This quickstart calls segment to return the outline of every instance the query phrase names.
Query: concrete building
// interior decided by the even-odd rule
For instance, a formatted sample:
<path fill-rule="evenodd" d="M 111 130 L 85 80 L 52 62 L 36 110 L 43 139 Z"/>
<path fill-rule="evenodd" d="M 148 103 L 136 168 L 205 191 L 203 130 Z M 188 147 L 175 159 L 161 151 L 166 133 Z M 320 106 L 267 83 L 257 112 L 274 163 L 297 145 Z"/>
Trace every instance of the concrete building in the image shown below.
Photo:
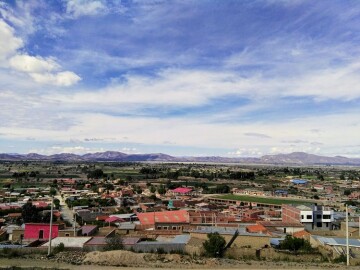
<path fill-rule="evenodd" d="M 323 206 L 313 205 L 308 206 L 302 205 L 282 205 L 282 222 L 299 222 L 304 225 L 306 230 L 310 231 L 317 230 L 332 230 L 333 228 L 332 224 L 334 221 L 334 212 L 330 209 Z"/>

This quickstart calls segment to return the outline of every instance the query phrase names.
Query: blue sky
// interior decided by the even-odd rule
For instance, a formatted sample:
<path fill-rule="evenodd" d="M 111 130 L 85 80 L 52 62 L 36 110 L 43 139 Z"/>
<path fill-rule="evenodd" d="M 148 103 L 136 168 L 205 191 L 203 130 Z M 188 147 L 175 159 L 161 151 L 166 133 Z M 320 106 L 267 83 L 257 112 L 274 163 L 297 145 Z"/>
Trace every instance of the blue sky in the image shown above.
<path fill-rule="evenodd" d="M 174 155 L 256 156 L 297 151 L 327 155 L 341 155 L 360 158 L 360 48 L 360 3 L 356 1 L 329 1 L 275 0 L 247 1 L 213 0 L 209 1 L 117 0 L 74 0 L 52 1 L 24 1 L 0 1 L 0 152 L 15 153 L 36 152 L 46 154 L 65 152 L 82 153 L 112 150 L 134 153 L 162 152 Z"/>

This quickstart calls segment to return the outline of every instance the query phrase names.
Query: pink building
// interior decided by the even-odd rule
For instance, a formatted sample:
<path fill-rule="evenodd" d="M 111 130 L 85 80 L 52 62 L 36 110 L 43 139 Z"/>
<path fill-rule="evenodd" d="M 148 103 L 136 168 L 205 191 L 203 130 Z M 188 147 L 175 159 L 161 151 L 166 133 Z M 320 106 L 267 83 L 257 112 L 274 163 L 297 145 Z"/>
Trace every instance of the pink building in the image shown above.
<path fill-rule="evenodd" d="M 50 224 L 42 223 L 27 223 L 26 225 L 25 223 L 24 239 L 47 239 L 49 238 L 50 230 Z M 53 224 L 52 227 L 52 238 L 54 238 L 58 236 L 59 229 L 59 224 Z"/>

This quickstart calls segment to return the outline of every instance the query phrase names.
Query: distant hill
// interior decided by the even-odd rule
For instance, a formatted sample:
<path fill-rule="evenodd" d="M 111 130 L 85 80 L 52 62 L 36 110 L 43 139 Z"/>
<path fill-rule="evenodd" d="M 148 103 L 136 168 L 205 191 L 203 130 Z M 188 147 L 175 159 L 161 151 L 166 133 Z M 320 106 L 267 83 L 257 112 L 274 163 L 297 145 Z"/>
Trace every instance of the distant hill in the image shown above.
<path fill-rule="evenodd" d="M 216 156 L 198 157 L 176 157 L 161 153 L 141 154 L 127 154 L 115 151 L 108 151 L 104 152 L 90 153 L 82 155 L 78 155 L 69 153 L 62 153 L 48 156 L 35 153 L 23 154 L 8 154 L 6 153 L 0 154 L 0 160 L 15 161 L 30 160 L 37 161 L 92 161 L 137 162 L 145 162 L 149 161 L 160 162 L 196 162 L 223 163 L 261 164 L 296 165 L 360 165 L 360 158 L 349 158 L 341 156 L 330 157 L 298 152 L 287 154 L 265 155 L 261 157 L 257 158 L 250 157 L 234 158 Z"/>

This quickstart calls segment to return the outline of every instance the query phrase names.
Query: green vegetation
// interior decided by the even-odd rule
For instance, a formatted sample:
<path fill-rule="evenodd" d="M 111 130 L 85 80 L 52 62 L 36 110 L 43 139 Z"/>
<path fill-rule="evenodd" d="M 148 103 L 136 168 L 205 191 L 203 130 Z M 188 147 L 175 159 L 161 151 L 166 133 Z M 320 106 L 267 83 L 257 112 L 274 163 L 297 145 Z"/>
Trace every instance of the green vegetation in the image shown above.
<path fill-rule="evenodd" d="M 235 195 L 227 194 L 229 195 L 225 195 L 216 197 L 216 198 L 223 199 L 234 200 L 248 202 L 252 202 L 268 204 L 273 204 L 277 205 L 286 204 L 310 204 L 310 202 L 306 201 L 299 200 L 283 199 L 270 198 L 256 197 L 249 196 L 243 195 Z"/>
<path fill-rule="evenodd" d="M 334 263 L 346 263 L 347 259 L 347 257 L 343 254 L 341 254 L 341 255 L 333 260 Z"/>
<path fill-rule="evenodd" d="M 306 240 L 301 238 L 297 238 L 290 235 L 287 235 L 283 241 L 281 241 L 279 247 L 278 245 L 278 249 L 283 250 L 287 250 L 291 251 L 295 253 L 299 251 L 310 253 L 314 251 L 314 250 L 311 246 L 310 242 Z"/>
<path fill-rule="evenodd" d="M 223 254 L 226 243 L 225 239 L 219 233 L 215 232 L 216 233 L 211 233 L 207 235 L 208 239 L 203 244 L 203 246 L 205 250 L 206 255 L 209 257 L 223 257 Z"/>

